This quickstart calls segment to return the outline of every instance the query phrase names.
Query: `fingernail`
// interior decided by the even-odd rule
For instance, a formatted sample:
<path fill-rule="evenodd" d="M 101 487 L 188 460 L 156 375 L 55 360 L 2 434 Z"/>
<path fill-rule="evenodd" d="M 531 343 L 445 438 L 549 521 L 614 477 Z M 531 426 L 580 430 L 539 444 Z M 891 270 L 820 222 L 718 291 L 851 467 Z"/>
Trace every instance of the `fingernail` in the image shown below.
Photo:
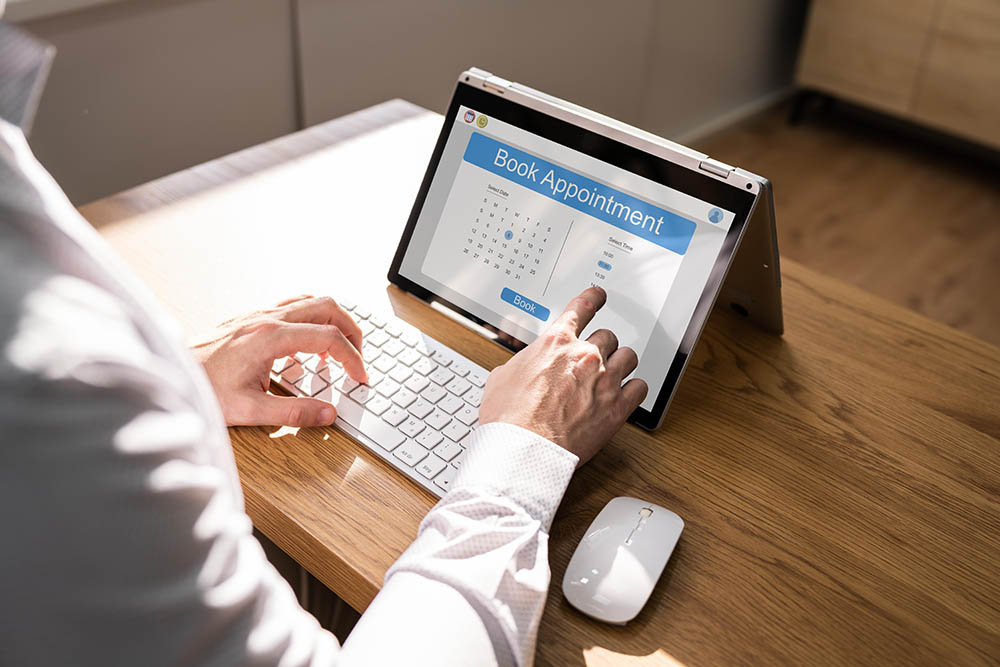
<path fill-rule="evenodd" d="M 319 418 L 320 422 L 324 424 L 329 424 L 333 422 L 335 418 L 335 412 L 333 407 L 325 407 L 320 410 Z"/>

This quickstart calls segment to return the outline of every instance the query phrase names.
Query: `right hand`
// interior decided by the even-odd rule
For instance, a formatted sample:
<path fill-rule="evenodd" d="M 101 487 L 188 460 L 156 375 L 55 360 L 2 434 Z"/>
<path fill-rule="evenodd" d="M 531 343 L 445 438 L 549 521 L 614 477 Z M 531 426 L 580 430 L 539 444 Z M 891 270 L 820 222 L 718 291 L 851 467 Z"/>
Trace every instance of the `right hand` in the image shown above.
<path fill-rule="evenodd" d="M 638 366 L 637 354 L 630 348 L 619 348 L 616 336 L 607 329 L 596 330 L 585 341 L 578 339 L 583 330 L 606 301 L 606 293 L 601 288 L 591 287 L 572 300 L 559 318 L 536 340 L 490 374 L 480 409 L 480 423 L 505 422 L 531 430 L 577 455 L 581 466 L 597 453 L 645 398 L 648 388 L 643 380 L 635 378 L 622 385 L 624 379 Z"/>

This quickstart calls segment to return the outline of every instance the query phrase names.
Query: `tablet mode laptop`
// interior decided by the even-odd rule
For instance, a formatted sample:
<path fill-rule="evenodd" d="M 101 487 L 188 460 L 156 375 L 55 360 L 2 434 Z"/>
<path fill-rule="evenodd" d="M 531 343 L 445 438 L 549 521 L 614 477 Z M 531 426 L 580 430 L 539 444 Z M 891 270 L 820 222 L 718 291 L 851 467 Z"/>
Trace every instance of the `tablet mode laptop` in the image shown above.
<path fill-rule="evenodd" d="M 694 346 L 721 291 L 725 305 L 776 332 L 781 330 L 780 285 L 770 184 L 766 179 L 565 101 L 474 68 L 462 73 L 389 273 L 390 282 L 426 301 L 443 306 L 490 332 L 497 341 L 515 350 L 531 342 L 552 323 L 572 297 L 593 284 L 605 289 L 609 300 L 582 335 L 607 327 L 638 354 L 639 364 L 633 376 L 646 380 L 650 393 L 629 420 L 649 430 L 660 426 Z M 725 280 L 745 236 L 753 242 L 753 253 L 740 256 L 738 285 Z"/>

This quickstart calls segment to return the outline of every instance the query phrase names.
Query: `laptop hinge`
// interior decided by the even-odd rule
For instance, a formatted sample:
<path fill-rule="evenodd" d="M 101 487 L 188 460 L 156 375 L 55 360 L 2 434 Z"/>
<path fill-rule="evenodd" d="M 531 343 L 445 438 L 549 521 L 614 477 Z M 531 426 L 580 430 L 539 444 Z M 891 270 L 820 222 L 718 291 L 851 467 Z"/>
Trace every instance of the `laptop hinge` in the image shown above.
<path fill-rule="evenodd" d="M 497 76 L 489 76 L 483 83 L 483 87 L 489 89 L 502 93 L 512 85 L 512 82 L 501 77 Z"/>
<path fill-rule="evenodd" d="M 736 169 L 732 166 L 710 158 L 700 162 L 699 167 L 700 169 L 724 178 L 728 178 L 729 174 L 733 172 Z"/>

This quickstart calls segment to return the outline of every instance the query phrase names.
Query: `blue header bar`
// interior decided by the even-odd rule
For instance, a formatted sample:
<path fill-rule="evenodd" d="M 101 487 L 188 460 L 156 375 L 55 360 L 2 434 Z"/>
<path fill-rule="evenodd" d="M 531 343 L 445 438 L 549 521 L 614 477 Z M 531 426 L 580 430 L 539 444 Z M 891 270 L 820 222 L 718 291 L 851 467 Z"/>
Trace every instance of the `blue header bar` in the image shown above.
<path fill-rule="evenodd" d="M 687 249 L 696 226 L 695 222 L 597 182 L 593 180 L 491 138 L 478 132 L 473 132 L 464 155 L 464 160 L 488 171 L 674 252 L 683 255 Z"/>

